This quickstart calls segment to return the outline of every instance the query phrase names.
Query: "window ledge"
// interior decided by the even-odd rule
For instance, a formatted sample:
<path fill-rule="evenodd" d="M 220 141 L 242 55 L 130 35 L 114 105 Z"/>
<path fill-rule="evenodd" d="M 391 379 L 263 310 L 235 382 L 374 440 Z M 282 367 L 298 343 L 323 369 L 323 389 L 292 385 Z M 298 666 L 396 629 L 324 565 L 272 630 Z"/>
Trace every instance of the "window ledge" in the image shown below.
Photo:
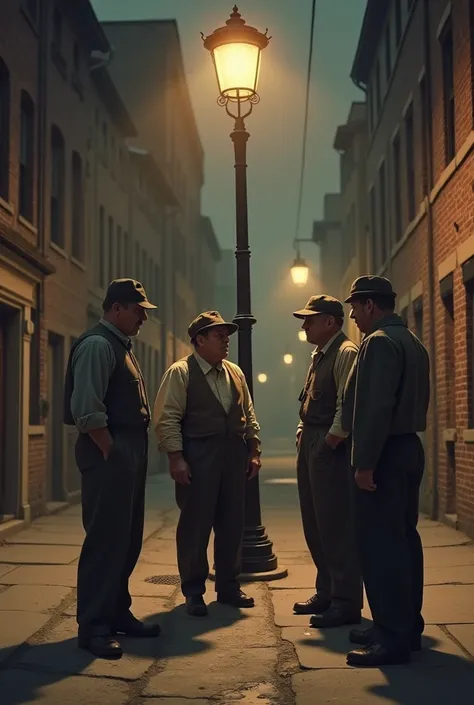
<path fill-rule="evenodd" d="M 45 426 L 43 425 L 30 425 L 28 429 L 28 432 L 29 436 L 41 436 L 45 435 Z"/>
<path fill-rule="evenodd" d="M 50 248 L 56 252 L 58 254 L 65 259 L 68 259 L 68 256 L 66 252 L 62 247 L 51 241 L 50 242 Z"/>
<path fill-rule="evenodd" d="M 83 271 L 86 271 L 86 267 L 84 263 L 83 263 L 77 258 L 73 256 L 71 256 L 70 259 L 71 262 L 77 267 Z"/>
<path fill-rule="evenodd" d="M 448 443 L 456 442 L 457 440 L 457 430 L 452 428 L 447 428 L 449 429 L 444 429 L 442 436 L 443 438 L 443 442 Z"/>
<path fill-rule="evenodd" d="M 20 215 L 18 217 L 18 222 L 33 234 L 38 236 L 38 230 L 29 220 L 24 217 Z"/>
<path fill-rule="evenodd" d="M 15 214 L 14 213 L 14 209 L 13 204 L 9 202 L 0 197 L 0 207 L 5 211 L 11 215 Z"/>
<path fill-rule="evenodd" d="M 471 444 L 469 443 L 474 443 L 474 429 L 464 429 L 462 433 L 462 440 L 466 443 Z"/>

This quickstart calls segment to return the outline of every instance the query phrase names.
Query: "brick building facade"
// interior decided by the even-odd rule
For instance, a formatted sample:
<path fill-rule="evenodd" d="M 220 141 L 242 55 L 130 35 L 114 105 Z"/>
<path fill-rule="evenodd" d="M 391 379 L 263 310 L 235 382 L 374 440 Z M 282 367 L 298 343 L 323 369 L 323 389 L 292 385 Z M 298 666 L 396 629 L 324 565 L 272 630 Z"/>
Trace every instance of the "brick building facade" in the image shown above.
<path fill-rule="evenodd" d="M 474 103 L 473 98 L 474 0 L 393 0 L 385 3 L 369 0 L 352 71 L 352 78 L 367 94 L 369 140 L 366 165 L 366 193 L 370 227 L 370 267 L 372 271 L 390 277 L 398 294 L 398 310 L 429 349 L 432 368 L 432 393 L 428 430 L 424 438 L 427 461 L 421 503 L 424 510 L 474 536 L 474 381 L 473 366 L 474 286 Z"/>
<path fill-rule="evenodd" d="M 159 307 L 135 345 L 153 399 L 165 366 L 187 349 L 186 330 L 189 319 L 195 315 L 198 296 L 197 263 L 201 234 L 200 193 L 202 185 L 203 156 L 186 86 L 176 23 L 157 23 L 163 33 L 159 44 L 162 62 L 167 68 L 163 90 L 166 119 L 162 125 L 158 144 L 153 131 L 136 128 L 126 97 L 112 78 L 112 50 L 110 41 L 87 0 L 3 0 L 0 29 L 0 535 L 39 514 L 80 498 L 80 479 L 74 461 L 75 430 L 64 427 L 62 402 L 64 371 L 70 347 L 79 334 L 100 316 L 102 297 L 111 278 L 130 275 L 143 281 L 149 295 Z M 150 452 L 152 470 L 158 467 L 152 445 Z M 154 101 L 155 87 L 151 80 L 149 98 Z"/>

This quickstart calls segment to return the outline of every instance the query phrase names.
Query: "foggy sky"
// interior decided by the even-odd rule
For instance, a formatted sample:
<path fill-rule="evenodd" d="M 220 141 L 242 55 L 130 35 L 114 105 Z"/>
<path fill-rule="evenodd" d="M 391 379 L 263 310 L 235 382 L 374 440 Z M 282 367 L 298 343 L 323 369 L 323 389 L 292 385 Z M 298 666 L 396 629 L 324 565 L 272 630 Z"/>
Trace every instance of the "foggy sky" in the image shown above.
<path fill-rule="evenodd" d="M 258 320 L 254 333 L 255 372 L 271 370 L 281 365 L 281 356 L 285 350 L 303 345 L 297 339 L 298 324 L 291 316 L 291 310 L 302 305 L 313 291 L 295 290 L 288 281 L 295 227 L 301 152 L 305 87 L 311 13 L 311 0 L 241 0 L 238 8 L 248 23 L 264 31 L 268 27 L 272 40 L 263 54 L 259 92 L 262 100 L 246 123 L 251 135 L 248 145 L 250 246 L 252 251 L 253 311 Z M 203 48 L 199 33 L 209 34 L 224 23 L 232 10 L 233 0 L 91 0 L 99 19 L 178 19 L 188 84 L 205 153 L 205 183 L 201 210 L 212 218 L 221 247 L 234 247 L 235 236 L 233 151 L 229 135 L 233 122 L 216 103 L 217 88 L 209 54 Z M 300 237 L 310 237 L 313 220 L 321 218 L 324 193 L 339 190 L 338 154 L 331 148 L 336 127 L 346 121 L 351 101 L 363 96 L 348 79 L 367 0 L 317 0 L 316 25 L 306 173 Z M 309 259 L 318 257 L 316 245 L 303 244 L 303 255 Z"/>

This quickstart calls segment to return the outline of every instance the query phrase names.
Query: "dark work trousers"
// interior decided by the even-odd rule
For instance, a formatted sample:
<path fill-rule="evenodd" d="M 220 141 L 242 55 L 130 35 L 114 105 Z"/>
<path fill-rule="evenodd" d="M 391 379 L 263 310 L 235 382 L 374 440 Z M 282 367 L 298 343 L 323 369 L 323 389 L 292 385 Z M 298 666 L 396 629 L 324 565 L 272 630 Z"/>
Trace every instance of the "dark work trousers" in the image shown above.
<path fill-rule="evenodd" d="M 356 530 L 364 583 L 375 627 L 375 639 L 386 646 L 403 649 L 409 647 L 410 636 L 421 634 L 425 626 L 421 615 L 423 595 L 423 553 L 421 540 L 417 530 L 419 495 L 419 490 L 424 468 L 424 451 L 420 440 L 416 434 L 401 436 L 392 436 L 388 439 L 374 473 L 374 479 L 377 489 L 373 493 L 356 489 L 355 500 Z"/>
<path fill-rule="evenodd" d="M 76 462 L 82 474 L 82 512 L 83 524 L 86 534 L 81 553 L 78 568 L 77 603 L 77 619 L 81 633 L 92 634 L 107 633 L 122 616 L 127 614 L 131 604 L 128 582 L 140 555 L 143 537 L 148 441 L 145 429 L 115 432 L 113 450 L 106 461 L 88 434 L 81 434 L 76 445 Z"/>
<path fill-rule="evenodd" d="M 350 467 L 347 443 L 341 443 L 335 451 L 324 440 L 329 429 L 305 426 L 301 434 L 297 460 L 297 474 L 300 505 L 304 533 L 307 545 L 317 569 L 316 590 L 319 597 L 342 609 L 351 615 L 360 613 L 362 606 L 362 583 L 355 541 L 353 517 L 353 474 Z"/>
<path fill-rule="evenodd" d="M 182 593 L 187 596 L 204 594 L 209 571 L 207 552 L 211 529 L 215 530 L 214 557 L 216 578 L 215 587 L 217 592 L 232 593 L 241 589 L 237 577 L 241 571 L 242 545 L 245 515 L 245 494 L 247 478 L 248 458 L 247 444 L 242 437 L 227 438 L 214 437 L 207 439 L 185 440 L 184 455 L 190 467 L 192 477 L 189 485 L 176 484 L 176 501 L 181 511 L 177 529 L 177 553 Z"/>

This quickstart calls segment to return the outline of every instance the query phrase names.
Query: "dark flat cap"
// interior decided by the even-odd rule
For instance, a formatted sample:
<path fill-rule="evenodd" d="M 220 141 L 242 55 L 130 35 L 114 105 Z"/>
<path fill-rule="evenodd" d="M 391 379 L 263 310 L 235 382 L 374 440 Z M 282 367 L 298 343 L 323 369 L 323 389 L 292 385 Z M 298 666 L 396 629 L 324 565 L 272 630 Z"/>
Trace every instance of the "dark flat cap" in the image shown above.
<path fill-rule="evenodd" d="M 352 285 L 349 297 L 345 301 L 345 303 L 349 303 L 360 298 L 368 297 L 378 295 L 376 296 L 396 297 L 396 292 L 393 290 L 391 282 L 386 278 L 372 275 L 365 275 L 356 279 Z"/>
<path fill-rule="evenodd" d="M 344 312 L 342 304 L 338 299 L 325 295 L 317 295 L 310 298 L 304 308 L 293 313 L 294 316 L 299 319 L 303 319 L 307 316 L 322 314 L 331 315 L 335 317 L 344 317 Z"/>
<path fill-rule="evenodd" d="M 114 280 L 109 284 L 105 298 L 105 302 L 126 304 L 135 303 L 147 309 L 156 309 L 157 306 L 149 302 L 144 288 L 141 283 L 133 279 L 122 278 Z"/>
<path fill-rule="evenodd" d="M 208 311 L 201 314 L 195 318 L 189 326 L 188 333 L 191 340 L 195 338 L 200 333 L 211 328 L 221 326 L 227 327 L 230 335 L 236 332 L 238 328 L 237 324 L 228 322 L 224 320 L 218 311 Z"/>

